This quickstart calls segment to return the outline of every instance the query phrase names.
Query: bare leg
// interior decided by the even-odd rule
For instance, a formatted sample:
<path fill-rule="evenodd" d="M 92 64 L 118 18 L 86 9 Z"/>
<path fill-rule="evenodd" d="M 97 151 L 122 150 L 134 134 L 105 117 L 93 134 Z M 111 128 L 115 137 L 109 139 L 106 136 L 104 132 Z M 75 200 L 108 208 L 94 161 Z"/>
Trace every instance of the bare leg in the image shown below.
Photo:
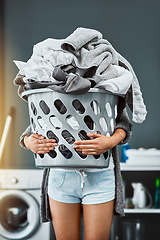
<path fill-rule="evenodd" d="M 113 218 L 114 204 L 114 200 L 106 203 L 89 205 L 83 204 L 83 212 L 84 224 L 85 236 L 85 240 L 108 240 L 109 238 L 112 222 Z"/>
<path fill-rule="evenodd" d="M 56 201 L 49 197 L 50 208 L 51 212 L 52 220 L 55 232 L 56 238 L 58 240 L 79 240 L 80 236 L 80 222 L 81 208 L 81 204 L 79 203 L 73 203 L 75 204 L 69 203 L 64 203 Z"/>

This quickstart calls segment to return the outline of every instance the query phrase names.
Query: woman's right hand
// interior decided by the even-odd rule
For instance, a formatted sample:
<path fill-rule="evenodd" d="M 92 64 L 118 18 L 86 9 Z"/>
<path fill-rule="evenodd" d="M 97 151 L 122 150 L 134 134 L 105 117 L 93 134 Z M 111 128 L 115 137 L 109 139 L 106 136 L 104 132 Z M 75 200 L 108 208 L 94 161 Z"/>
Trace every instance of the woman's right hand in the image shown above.
<path fill-rule="evenodd" d="M 58 145 L 59 144 L 57 144 L 55 139 L 45 139 L 45 137 L 41 135 L 34 133 L 30 135 L 26 135 L 24 138 L 24 143 L 26 147 L 26 148 L 30 149 L 33 153 L 39 154 L 43 154 L 47 153 L 52 150 L 54 149 L 54 147 Z"/>

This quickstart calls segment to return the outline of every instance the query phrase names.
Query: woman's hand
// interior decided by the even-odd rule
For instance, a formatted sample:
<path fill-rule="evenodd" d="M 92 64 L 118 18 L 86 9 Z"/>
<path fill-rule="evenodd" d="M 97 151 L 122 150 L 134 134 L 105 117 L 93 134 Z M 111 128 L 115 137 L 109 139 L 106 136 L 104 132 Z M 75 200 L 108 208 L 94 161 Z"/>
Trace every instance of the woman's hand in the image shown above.
<path fill-rule="evenodd" d="M 119 131 L 115 131 L 115 133 L 110 137 L 105 136 L 100 134 L 94 133 L 90 133 L 86 134 L 90 137 L 91 137 L 95 138 L 90 140 L 85 140 L 75 141 L 75 145 L 72 147 L 78 151 L 80 151 L 84 154 L 89 155 L 98 155 L 103 153 L 111 149 L 122 141 L 122 135 L 118 133 L 121 132 L 123 135 L 125 139 L 126 134 L 124 130 L 120 129 Z"/>
<path fill-rule="evenodd" d="M 57 144 L 55 139 L 45 139 L 44 136 L 34 133 L 33 134 L 29 136 L 27 134 L 24 138 L 24 142 L 25 146 L 33 152 L 33 153 L 42 154 L 48 153 L 49 151 L 54 149 L 54 147 L 58 145 L 59 144 Z"/>

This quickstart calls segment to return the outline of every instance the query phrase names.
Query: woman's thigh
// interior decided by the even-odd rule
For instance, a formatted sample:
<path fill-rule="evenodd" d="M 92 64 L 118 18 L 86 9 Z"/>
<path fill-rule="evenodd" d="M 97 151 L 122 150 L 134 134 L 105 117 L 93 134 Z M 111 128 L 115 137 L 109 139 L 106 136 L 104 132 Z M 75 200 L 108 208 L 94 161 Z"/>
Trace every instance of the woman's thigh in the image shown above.
<path fill-rule="evenodd" d="M 57 240 L 79 240 L 80 236 L 80 224 L 81 208 L 81 204 L 79 203 L 64 203 L 56 201 L 49 197 L 49 201 L 51 213 L 52 220 L 56 237 Z"/>
<path fill-rule="evenodd" d="M 112 201 L 104 203 L 98 204 L 83 204 L 83 214 L 84 224 L 85 240 L 108 240 L 109 238 L 112 222 L 113 218 L 114 206 L 114 200 L 112 200 Z"/>

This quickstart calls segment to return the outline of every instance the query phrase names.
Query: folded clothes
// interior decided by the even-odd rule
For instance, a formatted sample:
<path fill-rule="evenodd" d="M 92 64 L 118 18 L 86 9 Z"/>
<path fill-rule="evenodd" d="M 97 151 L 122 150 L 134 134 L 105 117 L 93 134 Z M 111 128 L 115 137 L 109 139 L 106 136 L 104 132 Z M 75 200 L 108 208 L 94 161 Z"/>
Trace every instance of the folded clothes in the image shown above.
<path fill-rule="evenodd" d="M 130 149 L 126 150 L 126 155 L 129 157 L 136 157 L 138 156 L 141 157 L 139 156 L 143 157 L 158 156 L 160 157 L 160 150 L 155 148 L 151 148 L 147 149 L 143 148 L 138 148 L 140 149 Z"/>
<path fill-rule="evenodd" d="M 74 32 L 65 39 L 47 39 L 35 45 L 33 49 L 33 53 L 30 59 L 26 63 L 18 61 L 14 61 L 19 69 L 19 72 L 14 81 L 15 84 L 20 86 L 19 93 L 21 95 L 23 91 L 37 87 L 41 87 L 45 86 L 59 92 L 65 93 L 82 94 L 87 92 L 92 87 L 103 88 L 110 92 L 124 96 L 128 105 L 133 112 L 133 121 L 141 123 L 145 118 L 147 113 L 145 107 L 137 78 L 130 64 L 119 54 L 116 51 L 108 41 L 102 38 L 102 34 L 96 30 L 84 28 L 77 28 Z"/>
<path fill-rule="evenodd" d="M 126 150 L 126 154 L 128 157 L 128 159 L 126 161 L 127 164 L 134 165 L 160 165 L 160 150 L 159 150 L 155 148 L 146 149 L 142 148 L 138 148 L 140 149 L 130 149 Z"/>
<path fill-rule="evenodd" d="M 128 159 L 126 160 L 126 164 L 131 165 L 147 166 L 149 166 L 160 165 L 160 159 L 152 159 L 150 158 L 147 160 L 142 161 L 141 158 L 136 158 L 138 159 Z"/>

